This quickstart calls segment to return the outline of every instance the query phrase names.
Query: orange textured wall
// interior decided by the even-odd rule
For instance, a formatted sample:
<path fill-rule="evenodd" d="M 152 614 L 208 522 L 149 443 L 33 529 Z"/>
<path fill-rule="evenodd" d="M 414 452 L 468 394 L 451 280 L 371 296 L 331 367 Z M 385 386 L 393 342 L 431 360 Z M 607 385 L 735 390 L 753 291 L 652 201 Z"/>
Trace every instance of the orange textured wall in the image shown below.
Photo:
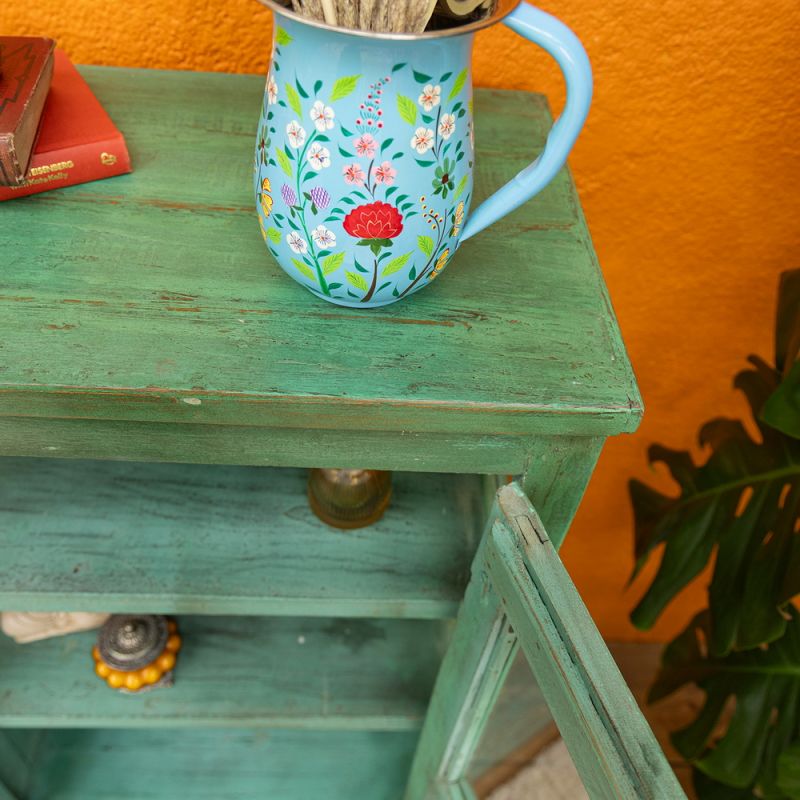
<path fill-rule="evenodd" d="M 596 71 L 594 111 L 570 161 L 648 409 L 639 433 L 609 442 L 564 550 L 565 560 L 606 637 L 639 638 L 626 617 L 642 587 L 624 588 L 631 564 L 631 520 L 625 485 L 631 475 L 669 484 L 645 466 L 645 448 L 654 439 L 679 447 L 691 447 L 697 424 L 715 413 L 738 414 L 743 408 L 729 382 L 749 351 L 771 354 L 771 331 L 777 273 L 800 262 L 800 138 L 798 134 L 797 77 L 800 72 L 800 5 L 794 0 L 542 0 L 544 8 L 567 21 L 584 41 Z M 137 0 L 131 3 L 103 0 L 39 0 L 4 4 L 0 10 L 0 33 L 53 35 L 77 62 L 188 69 L 266 72 L 271 30 L 270 14 L 254 0 Z M 499 26 L 477 37 L 476 84 L 544 91 L 559 108 L 563 95 L 559 74 L 546 56 Z M 680 627 L 703 594 L 702 580 L 649 636 L 663 639 Z"/>

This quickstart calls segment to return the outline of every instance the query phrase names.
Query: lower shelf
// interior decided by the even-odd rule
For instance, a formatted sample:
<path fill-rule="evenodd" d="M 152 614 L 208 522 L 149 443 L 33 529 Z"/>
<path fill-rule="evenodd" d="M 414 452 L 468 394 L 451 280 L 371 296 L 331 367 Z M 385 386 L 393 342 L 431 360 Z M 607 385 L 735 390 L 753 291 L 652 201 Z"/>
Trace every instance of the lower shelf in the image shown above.
<path fill-rule="evenodd" d="M 418 734 L 414 733 L 206 730 L 173 732 L 157 731 L 83 731 L 64 730 L 43 733 L 27 786 L 18 800 L 176 800 L 181 797 L 196 800 L 250 800 L 260 797 L 282 800 L 306 800 L 316 797 L 328 800 L 401 800 Z"/>
<path fill-rule="evenodd" d="M 284 727 L 350 730 L 415 730 L 421 726 L 445 643 L 447 623 L 418 620 L 346 620 L 321 618 L 179 617 L 184 642 L 173 687 L 136 695 L 123 695 L 108 688 L 94 673 L 91 652 L 97 633 L 78 634 L 20 646 L 0 634 L 0 728 L 104 728 Z"/>

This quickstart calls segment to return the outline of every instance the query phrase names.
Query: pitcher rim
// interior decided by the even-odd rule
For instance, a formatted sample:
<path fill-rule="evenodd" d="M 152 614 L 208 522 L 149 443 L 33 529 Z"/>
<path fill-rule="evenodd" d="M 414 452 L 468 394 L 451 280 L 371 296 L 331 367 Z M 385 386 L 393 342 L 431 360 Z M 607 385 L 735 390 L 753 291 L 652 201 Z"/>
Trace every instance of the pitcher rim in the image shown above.
<path fill-rule="evenodd" d="M 375 31 L 347 28 L 331 25 L 323 21 L 309 18 L 297 13 L 281 4 L 278 0 L 259 0 L 260 3 L 272 10 L 274 14 L 286 17 L 300 24 L 344 35 L 372 39 L 392 41 L 400 41 L 433 40 L 468 35 L 488 27 L 508 16 L 523 0 L 498 0 L 495 10 L 487 17 L 468 24 L 440 30 L 417 33 L 404 33 Z"/>

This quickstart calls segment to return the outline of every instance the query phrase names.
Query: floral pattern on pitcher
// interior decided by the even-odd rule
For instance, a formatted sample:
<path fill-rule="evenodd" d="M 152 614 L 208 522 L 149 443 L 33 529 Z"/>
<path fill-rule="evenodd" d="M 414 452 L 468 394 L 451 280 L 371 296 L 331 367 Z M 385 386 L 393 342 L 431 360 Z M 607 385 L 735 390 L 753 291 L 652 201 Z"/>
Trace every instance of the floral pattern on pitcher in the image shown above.
<path fill-rule="evenodd" d="M 439 276 L 457 246 L 465 211 L 470 201 L 473 152 L 467 69 L 433 76 L 406 63 L 395 63 L 388 74 L 343 76 L 306 84 L 282 66 L 281 50 L 291 45 L 291 35 L 277 27 L 272 63 L 266 85 L 256 152 L 255 179 L 261 230 L 268 247 L 284 269 L 291 263 L 297 280 L 322 297 L 350 304 L 383 304 L 407 295 Z"/>

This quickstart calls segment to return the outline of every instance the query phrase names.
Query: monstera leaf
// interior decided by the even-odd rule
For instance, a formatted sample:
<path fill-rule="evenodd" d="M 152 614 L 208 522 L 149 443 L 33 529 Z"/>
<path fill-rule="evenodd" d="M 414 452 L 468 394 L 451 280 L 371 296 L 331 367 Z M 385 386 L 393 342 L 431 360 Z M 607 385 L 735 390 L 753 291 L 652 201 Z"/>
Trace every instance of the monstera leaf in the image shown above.
<path fill-rule="evenodd" d="M 652 701 L 658 700 L 690 682 L 700 686 L 706 693 L 705 704 L 695 721 L 671 737 L 679 753 L 692 762 L 698 771 L 695 782 L 698 795 L 705 800 L 742 800 L 759 797 L 768 800 L 800 798 L 797 759 L 800 753 L 800 612 L 789 606 L 784 634 L 768 646 L 717 658 L 709 654 L 705 645 L 710 632 L 708 612 L 699 613 L 686 629 L 665 649 L 661 669 L 648 697 Z M 714 738 L 721 721 L 725 723 L 724 736 Z M 729 719 L 724 719 L 732 705 Z"/>
<path fill-rule="evenodd" d="M 709 593 L 710 628 L 707 646 L 713 656 L 720 657 L 733 650 L 746 649 L 781 637 L 786 627 L 785 605 L 800 592 L 800 531 L 796 530 L 800 507 L 800 441 L 794 435 L 800 427 L 800 269 L 783 273 L 779 294 L 774 368 L 755 356 L 749 358 L 751 368 L 738 373 L 733 384 L 745 393 L 758 430 L 754 438 L 740 421 L 715 418 L 700 429 L 699 441 L 711 451 L 706 463 L 697 465 L 689 453 L 654 445 L 650 450 L 650 461 L 664 463 L 681 490 L 677 496 L 667 496 L 636 480 L 629 484 L 635 519 L 636 575 L 657 546 L 664 545 L 663 556 L 654 581 L 632 614 L 633 623 L 642 628 L 650 628 L 672 598 L 701 572 L 715 553 L 716 557 Z"/>
<path fill-rule="evenodd" d="M 776 365 L 783 371 L 784 379 L 773 394 L 768 398 L 762 411 L 762 420 L 771 426 L 795 438 L 800 438 L 800 269 L 788 272 L 782 275 L 779 297 L 779 309 L 776 330 Z"/>
<path fill-rule="evenodd" d="M 761 436 L 753 439 L 741 422 L 729 419 L 714 419 L 701 428 L 699 442 L 712 451 L 704 464 L 696 465 L 688 452 L 673 451 L 658 445 L 650 449 L 650 462 L 664 462 L 681 489 L 677 497 L 666 496 L 640 482 L 632 481 L 629 488 L 634 508 L 637 563 L 634 576 L 658 544 L 666 545 L 656 577 L 630 617 L 638 627 L 649 628 L 674 596 L 704 569 L 716 546 L 716 560 L 708 597 L 711 622 L 708 645 L 713 656 L 721 656 L 733 649 L 744 649 L 780 638 L 786 627 L 785 605 L 800 591 L 800 536 L 795 528 L 800 510 L 800 443 L 757 419 L 763 405 L 780 383 L 780 373 L 756 357 L 749 357 L 753 368 L 738 373 L 734 385 L 745 393 Z"/>

